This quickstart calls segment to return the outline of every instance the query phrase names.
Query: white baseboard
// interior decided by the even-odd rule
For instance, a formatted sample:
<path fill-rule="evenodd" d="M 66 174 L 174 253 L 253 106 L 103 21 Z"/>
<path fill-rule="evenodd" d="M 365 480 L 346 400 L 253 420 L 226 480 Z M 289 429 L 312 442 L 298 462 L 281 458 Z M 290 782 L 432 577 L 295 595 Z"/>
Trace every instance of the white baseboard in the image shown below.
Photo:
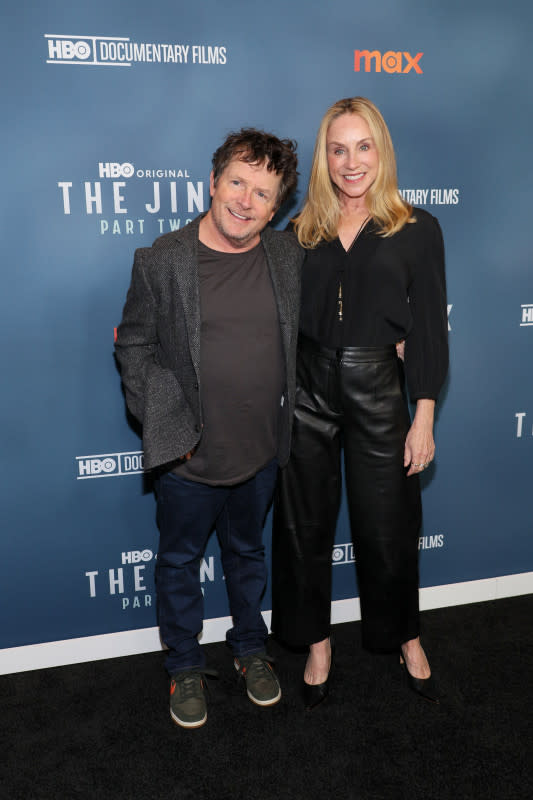
<path fill-rule="evenodd" d="M 163 649 L 157 627 L 8 648 L 0 650 L 0 674 L 7 674 L 156 651 Z M 474 581 L 424 588 L 420 590 L 420 609 L 424 610 L 480 602 L 533 593 L 533 572 L 528 572 Z M 360 620 L 359 598 L 351 598 L 332 602 L 332 620 L 333 624 Z M 201 643 L 207 643 L 224 640 L 226 631 L 232 625 L 230 616 L 205 620 Z M 266 624 L 270 625 L 271 612 L 266 610 L 263 614 Z"/>

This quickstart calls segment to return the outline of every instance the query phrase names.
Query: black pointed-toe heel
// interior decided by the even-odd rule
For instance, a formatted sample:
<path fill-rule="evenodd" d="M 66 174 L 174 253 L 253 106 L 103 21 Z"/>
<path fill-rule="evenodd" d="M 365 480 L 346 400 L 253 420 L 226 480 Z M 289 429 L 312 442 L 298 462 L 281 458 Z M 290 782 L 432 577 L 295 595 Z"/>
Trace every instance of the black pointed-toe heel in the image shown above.
<path fill-rule="evenodd" d="M 307 684 L 304 680 L 302 688 L 302 694 L 304 703 L 306 710 L 311 710 L 325 700 L 329 693 L 329 675 L 325 682 L 315 685 Z"/>
<path fill-rule="evenodd" d="M 331 658 L 329 671 L 327 679 L 322 683 L 314 685 L 309 684 L 303 681 L 302 686 L 302 696 L 306 710 L 311 710 L 325 700 L 329 693 L 329 684 L 332 672 L 334 652 L 334 643 L 331 637 L 330 638 Z"/>
<path fill-rule="evenodd" d="M 409 688 L 424 699 L 435 704 L 440 704 L 439 693 L 432 675 L 428 678 L 424 679 L 414 677 L 409 671 L 402 652 L 400 648 L 400 661 L 404 668 Z"/>

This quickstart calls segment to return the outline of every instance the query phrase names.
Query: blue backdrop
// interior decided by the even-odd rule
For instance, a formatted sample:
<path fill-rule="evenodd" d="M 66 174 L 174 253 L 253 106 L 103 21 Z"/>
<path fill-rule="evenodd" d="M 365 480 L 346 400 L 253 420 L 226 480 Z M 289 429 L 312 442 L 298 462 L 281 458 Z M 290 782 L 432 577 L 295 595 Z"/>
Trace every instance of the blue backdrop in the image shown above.
<path fill-rule="evenodd" d="M 0 648 L 4 649 L 154 627 L 153 568 L 157 545 L 153 495 L 143 473 L 139 432 L 128 419 L 113 354 L 113 331 L 120 320 L 135 248 L 186 222 L 208 207 L 210 156 L 229 131 L 250 124 L 298 140 L 301 172 L 298 206 L 305 190 L 316 129 L 327 106 L 343 96 L 366 95 L 378 104 L 389 124 L 397 151 L 400 186 L 406 197 L 440 218 L 446 244 L 452 365 L 436 421 L 437 461 L 424 476 L 424 526 L 421 539 L 421 586 L 452 586 L 509 575 L 522 576 L 520 591 L 532 591 L 533 551 L 530 520 L 533 441 L 533 287 L 530 222 L 531 57 L 532 7 L 526 0 L 431 3 L 420 0 L 380 0 L 358 7 L 348 0 L 319 3 L 273 0 L 268 5 L 204 0 L 198 4 L 100 0 L 79 7 L 65 0 L 6 6 L 1 54 L 3 71 L 3 284 L 0 317 L 3 329 L 2 558 L 0 562 Z M 357 596 L 347 517 L 343 507 L 334 554 L 334 600 Z M 203 570 L 206 618 L 224 617 L 228 612 L 216 540 L 211 540 Z M 275 224 L 285 226 L 289 210 Z"/>

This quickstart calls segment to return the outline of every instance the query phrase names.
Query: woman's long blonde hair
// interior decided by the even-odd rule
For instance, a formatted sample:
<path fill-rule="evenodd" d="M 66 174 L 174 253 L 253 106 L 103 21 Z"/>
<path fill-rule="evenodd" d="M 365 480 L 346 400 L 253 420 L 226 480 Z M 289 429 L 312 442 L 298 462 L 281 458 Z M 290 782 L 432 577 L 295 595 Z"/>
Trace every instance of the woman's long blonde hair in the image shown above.
<path fill-rule="evenodd" d="M 398 190 L 395 154 L 390 134 L 384 119 L 377 107 L 369 100 L 363 97 L 341 99 L 328 109 L 321 122 L 316 141 L 307 195 L 303 209 L 293 222 L 301 246 L 308 248 L 315 248 L 321 240 L 330 241 L 336 237 L 341 210 L 336 190 L 329 176 L 327 153 L 327 132 L 333 120 L 344 114 L 358 114 L 367 122 L 379 156 L 377 176 L 366 196 L 367 205 L 372 218 L 377 225 L 381 236 L 388 237 L 400 230 L 409 221 L 415 221 L 412 215 L 413 207 L 403 200 Z"/>

